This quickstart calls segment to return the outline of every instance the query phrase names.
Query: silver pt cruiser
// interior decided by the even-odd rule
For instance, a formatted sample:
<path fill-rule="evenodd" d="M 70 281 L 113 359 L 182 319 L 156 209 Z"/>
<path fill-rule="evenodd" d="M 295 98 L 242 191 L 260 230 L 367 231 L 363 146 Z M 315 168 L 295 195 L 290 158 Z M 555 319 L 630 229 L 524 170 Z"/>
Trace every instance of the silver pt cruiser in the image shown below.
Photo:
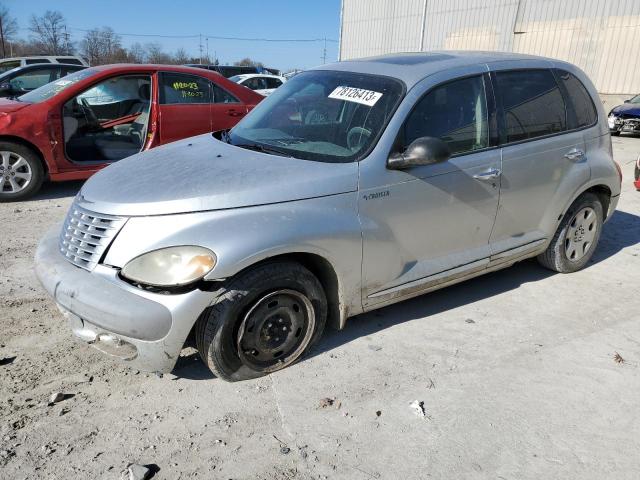
<path fill-rule="evenodd" d="M 99 172 L 84 185 L 69 211 L 65 223 L 43 238 L 36 255 L 37 274 L 70 322 L 73 334 L 101 350 L 150 371 L 171 371 L 187 339 L 193 337 L 204 361 L 218 377 L 233 381 L 264 375 L 294 363 L 321 335 L 326 324 L 343 329 L 347 318 L 535 257 L 546 267 L 562 273 L 583 269 L 595 251 L 604 222 L 614 212 L 620 193 L 621 173 L 613 159 L 607 119 L 592 83 L 578 67 L 559 61 L 529 56 L 490 53 L 436 52 L 424 54 L 401 54 L 326 65 L 298 75 L 278 89 L 232 130 L 185 140 L 130 157 Z"/>

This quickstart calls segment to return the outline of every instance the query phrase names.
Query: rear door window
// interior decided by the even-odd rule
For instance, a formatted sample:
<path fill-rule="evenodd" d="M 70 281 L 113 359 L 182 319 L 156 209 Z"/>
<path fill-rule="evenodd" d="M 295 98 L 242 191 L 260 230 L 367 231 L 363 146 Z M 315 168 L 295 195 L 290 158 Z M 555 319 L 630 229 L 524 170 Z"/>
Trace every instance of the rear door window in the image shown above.
<path fill-rule="evenodd" d="M 211 84 L 208 79 L 199 76 L 176 73 L 165 73 L 161 74 L 160 103 L 165 104 L 194 104 L 211 103 L 212 99 L 212 93 Z"/>
<path fill-rule="evenodd" d="M 436 87 L 430 91 L 418 102 L 406 121 L 403 131 L 404 136 L 403 143 L 405 148 L 416 139 L 422 137 L 434 137 L 439 138 L 448 144 L 452 154 L 459 154 L 489 147 L 489 127 L 487 102 L 483 77 L 475 76 L 449 82 Z"/>
<path fill-rule="evenodd" d="M 597 112 L 592 99 L 586 88 L 578 78 L 569 72 L 562 70 L 556 70 L 558 76 L 565 89 L 565 95 L 573 109 L 573 114 L 569 119 L 569 129 L 588 127 L 596 123 L 597 117 Z"/>
<path fill-rule="evenodd" d="M 274 78 L 265 78 L 265 80 L 267 84 L 267 88 L 271 89 L 275 89 L 282 85 L 282 83 L 280 79 Z"/>
<path fill-rule="evenodd" d="M 238 99 L 230 93 L 221 87 L 215 84 L 211 84 L 213 85 L 213 99 L 214 103 L 240 103 Z"/>
<path fill-rule="evenodd" d="M 551 70 L 541 69 L 539 70 L 521 70 L 496 72 L 496 77 L 498 94 L 501 98 L 504 112 L 505 138 L 506 143 L 521 141 L 536 138 L 561 132 L 567 130 L 567 122 L 566 107 L 561 93 Z"/>

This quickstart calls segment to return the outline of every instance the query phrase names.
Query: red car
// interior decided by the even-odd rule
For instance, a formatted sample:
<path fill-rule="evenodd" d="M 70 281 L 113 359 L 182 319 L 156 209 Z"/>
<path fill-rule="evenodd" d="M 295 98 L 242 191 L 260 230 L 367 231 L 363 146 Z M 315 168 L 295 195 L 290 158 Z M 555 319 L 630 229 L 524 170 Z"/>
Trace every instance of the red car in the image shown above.
<path fill-rule="evenodd" d="M 187 137 L 232 127 L 264 97 L 211 71 L 188 67 L 161 65 L 139 65 L 127 64 L 95 67 L 76 72 L 12 100 L 0 99 L 0 202 L 23 199 L 37 192 L 44 180 L 59 181 L 85 179 L 108 164 L 147 149 Z"/>

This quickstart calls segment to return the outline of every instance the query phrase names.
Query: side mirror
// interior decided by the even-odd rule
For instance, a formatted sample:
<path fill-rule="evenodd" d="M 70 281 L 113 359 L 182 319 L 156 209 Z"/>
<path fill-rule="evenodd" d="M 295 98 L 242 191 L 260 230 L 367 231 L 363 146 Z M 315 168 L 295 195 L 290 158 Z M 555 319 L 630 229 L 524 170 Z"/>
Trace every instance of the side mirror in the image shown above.
<path fill-rule="evenodd" d="M 3 94 L 12 93 L 12 89 L 13 91 L 11 84 L 8 82 L 0 84 L 0 94 Z"/>
<path fill-rule="evenodd" d="M 631 103 L 631 100 L 630 99 L 626 99 L 625 98 L 624 103 Z"/>
<path fill-rule="evenodd" d="M 446 161 L 450 158 L 451 152 L 447 143 L 438 138 L 430 137 L 420 137 L 412 142 L 403 153 L 396 153 L 389 157 L 387 164 L 387 168 L 392 169 L 402 169 L 414 166 L 428 165 Z"/>

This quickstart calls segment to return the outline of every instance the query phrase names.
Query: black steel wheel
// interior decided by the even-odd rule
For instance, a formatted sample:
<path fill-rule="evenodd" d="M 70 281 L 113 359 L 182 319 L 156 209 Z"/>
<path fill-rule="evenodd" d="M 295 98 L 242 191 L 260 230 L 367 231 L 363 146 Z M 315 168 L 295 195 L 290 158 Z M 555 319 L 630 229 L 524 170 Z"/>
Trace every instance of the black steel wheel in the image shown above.
<path fill-rule="evenodd" d="M 264 263 L 240 274 L 229 281 L 220 291 L 215 302 L 197 321 L 195 333 L 197 346 L 202 358 L 215 375 L 227 381 L 236 381 L 259 377 L 287 367 L 299 359 L 321 336 L 326 321 L 327 305 L 325 293 L 319 281 L 308 269 L 294 262 Z"/>

